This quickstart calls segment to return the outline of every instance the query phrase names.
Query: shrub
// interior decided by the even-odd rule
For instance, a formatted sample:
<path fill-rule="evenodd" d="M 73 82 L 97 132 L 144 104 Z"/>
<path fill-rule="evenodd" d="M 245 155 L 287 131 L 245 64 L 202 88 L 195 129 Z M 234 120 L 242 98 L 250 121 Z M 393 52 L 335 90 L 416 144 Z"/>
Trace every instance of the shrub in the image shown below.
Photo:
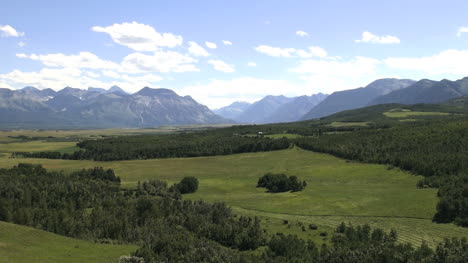
<path fill-rule="evenodd" d="M 257 187 L 263 187 L 268 189 L 269 191 L 274 193 L 281 192 L 293 191 L 294 192 L 303 190 L 307 184 L 305 181 L 301 181 L 295 176 L 290 176 L 288 177 L 284 174 L 276 174 L 268 173 L 258 179 Z"/>
<path fill-rule="evenodd" d="M 188 176 L 190 177 L 184 177 L 176 186 L 178 190 L 179 190 L 181 194 L 192 193 L 196 192 L 198 188 L 199 184 L 198 179 L 192 176 Z"/>

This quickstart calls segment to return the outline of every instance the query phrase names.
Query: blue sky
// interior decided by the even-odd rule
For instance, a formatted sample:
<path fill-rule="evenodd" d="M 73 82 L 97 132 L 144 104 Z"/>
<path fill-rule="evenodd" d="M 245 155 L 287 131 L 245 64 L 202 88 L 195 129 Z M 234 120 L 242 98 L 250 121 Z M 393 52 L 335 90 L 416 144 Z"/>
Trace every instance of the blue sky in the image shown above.
<path fill-rule="evenodd" d="M 468 76 L 468 1 L 462 1 L 254 1 L 60 1 L 28 1 L 17 0 L 0 3 L 0 87 L 13 89 L 28 86 L 58 89 L 68 86 L 85 89 L 89 86 L 107 88 L 116 84 L 132 93 L 145 86 L 174 89 L 179 95 L 189 95 L 212 108 L 223 106 L 237 100 L 254 101 L 266 95 L 309 95 L 320 92 L 326 93 L 363 86 L 378 78 L 391 77 L 418 79 L 456 79 Z"/>

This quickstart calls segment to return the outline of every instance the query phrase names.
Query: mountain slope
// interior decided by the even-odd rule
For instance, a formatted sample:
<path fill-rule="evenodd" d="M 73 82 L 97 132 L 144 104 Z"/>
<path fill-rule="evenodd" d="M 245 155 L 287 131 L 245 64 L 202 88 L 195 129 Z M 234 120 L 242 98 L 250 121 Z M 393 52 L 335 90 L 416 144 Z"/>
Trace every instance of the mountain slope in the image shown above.
<path fill-rule="evenodd" d="M 247 102 L 239 101 L 237 101 L 227 106 L 217 109 L 213 110 L 213 112 L 225 118 L 230 119 L 234 119 L 244 112 L 247 108 L 251 106 L 251 104 Z"/>
<path fill-rule="evenodd" d="M 241 114 L 233 119 L 236 121 L 242 123 L 265 123 L 267 117 L 278 109 L 283 105 L 294 100 L 293 98 L 289 98 L 284 96 L 273 96 L 269 95 L 258 101 L 254 103 L 247 109 Z"/>
<path fill-rule="evenodd" d="M 379 96 L 387 94 L 393 91 L 402 89 L 412 85 L 416 81 L 405 79 L 380 79 L 371 83 L 365 87 L 361 88 L 336 92 L 330 95 L 323 101 L 302 117 L 302 120 L 320 118 L 338 112 L 362 107 L 366 106 Z"/>
<path fill-rule="evenodd" d="M 295 97 L 292 101 L 282 105 L 274 112 L 267 117 L 264 121 L 266 123 L 292 122 L 298 120 L 327 97 L 327 95 L 320 93 L 309 96 L 303 96 Z"/>
<path fill-rule="evenodd" d="M 438 81 L 434 81 L 423 79 L 404 89 L 394 91 L 388 94 L 376 98 L 370 103 L 371 105 L 378 104 L 395 103 L 406 104 L 429 103 L 439 103 L 468 94 L 468 77 L 455 81 L 446 80 Z"/>
<path fill-rule="evenodd" d="M 217 115 L 188 96 L 183 97 L 168 89 L 153 89 L 146 87 L 134 94 L 129 95 L 115 86 L 112 91 L 103 92 L 97 89 L 81 90 L 68 87 L 53 94 L 48 91 L 44 92 L 31 88 L 19 90 L 0 90 L 0 128 L 47 128 L 51 129 L 64 128 L 100 128 L 123 127 L 147 127 L 163 125 L 200 124 L 228 123 L 229 121 Z"/>

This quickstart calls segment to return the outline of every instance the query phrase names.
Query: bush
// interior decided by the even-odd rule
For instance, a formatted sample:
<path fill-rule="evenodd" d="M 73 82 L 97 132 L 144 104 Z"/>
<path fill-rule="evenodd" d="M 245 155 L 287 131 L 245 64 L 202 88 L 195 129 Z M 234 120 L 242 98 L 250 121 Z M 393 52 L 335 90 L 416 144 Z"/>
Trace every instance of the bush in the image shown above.
<path fill-rule="evenodd" d="M 296 176 L 290 176 L 288 177 L 284 174 L 276 174 L 268 173 L 258 179 L 257 187 L 262 187 L 266 188 L 271 192 L 277 193 L 278 192 L 283 192 L 292 191 L 294 192 L 303 190 L 307 184 L 306 184 L 305 180 L 301 182 Z"/>
<path fill-rule="evenodd" d="M 198 188 L 199 184 L 198 179 L 192 176 L 188 176 L 190 177 L 184 177 L 176 186 L 178 190 L 179 190 L 181 194 L 192 193 L 196 192 Z"/>

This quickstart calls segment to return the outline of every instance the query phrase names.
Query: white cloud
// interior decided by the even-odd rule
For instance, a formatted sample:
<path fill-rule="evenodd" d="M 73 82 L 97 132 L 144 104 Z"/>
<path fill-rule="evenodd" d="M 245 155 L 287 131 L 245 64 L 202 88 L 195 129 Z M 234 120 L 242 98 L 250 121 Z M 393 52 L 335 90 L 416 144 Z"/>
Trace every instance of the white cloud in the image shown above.
<path fill-rule="evenodd" d="M 400 43 L 400 39 L 398 37 L 389 35 L 382 36 L 378 36 L 371 33 L 367 31 L 366 31 L 362 33 L 362 38 L 359 40 L 355 40 L 356 43 L 362 43 L 381 44 L 398 44 Z"/>
<path fill-rule="evenodd" d="M 235 101 L 244 101 L 253 102 L 262 98 L 266 95 L 280 95 L 293 96 L 314 93 L 307 86 L 296 84 L 286 80 L 276 80 L 262 79 L 250 77 L 244 77 L 228 80 L 214 80 L 206 84 L 201 84 L 186 86 L 177 93 L 184 95 L 189 95 L 198 101 L 208 106 L 213 109 L 225 106 Z"/>
<path fill-rule="evenodd" d="M 296 30 L 296 35 L 303 37 L 308 36 L 308 33 L 304 31 L 300 30 L 298 30 L 297 32 Z"/>
<path fill-rule="evenodd" d="M 296 55 L 302 58 L 306 58 L 317 57 L 323 58 L 327 57 L 327 51 L 320 47 L 313 46 L 308 48 L 308 51 L 304 50 L 298 50 L 296 51 Z"/>
<path fill-rule="evenodd" d="M 293 53 L 296 52 L 296 49 L 292 48 L 284 48 L 274 47 L 266 45 L 260 45 L 255 48 L 255 50 L 261 53 L 263 53 L 270 56 L 279 57 L 292 57 Z"/>
<path fill-rule="evenodd" d="M 88 52 L 81 52 L 77 55 L 67 55 L 60 53 L 42 55 L 30 54 L 32 55 L 23 54 L 25 53 L 16 54 L 17 57 L 22 58 L 27 58 L 33 60 L 41 61 L 45 66 L 52 67 L 77 68 L 103 69 L 116 69 L 120 66 L 113 62 L 100 59 L 99 57 L 92 53 Z"/>
<path fill-rule="evenodd" d="M 251 67 L 255 67 L 258 65 L 254 62 L 249 62 L 248 61 L 247 66 Z"/>
<path fill-rule="evenodd" d="M 3 37 L 19 37 L 24 36 L 24 32 L 19 32 L 14 28 L 9 25 L 0 25 L 0 36 Z"/>
<path fill-rule="evenodd" d="M 18 41 L 18 45 L 21 49 L 22 48 L 27 44 L 25 42 L 21 41 L 19 43 Z"/>
<path fill-rule="evenodd" d="M 195 42 L 193 41 L 189 41 L 189 47 L 188 49 L 189 53 L 195 56 L 204 57 L 206 57 L 210 55 L 206 50 Z"/>
<path fill-rule="evenodd" d="M 216 43 L 206 41 L 205 44 L 208 48 L 212 49 L 216 49 L 217 47 Z"/>
<path fill-rule="evenodd" d="M 200 71 L 194 64 L 197 60 L 189 56 L 184 55 L 177 52 L 169 51 L 165 52 L 159 51 L 151 55 L 148 55 L 140 53 L 133 53 L 129 55 L 124 58 L 121 64 L 121 71 L 124 72 L 134 73 L 151 72 L 160 72 L 164 73 L 173 72 L 187 72 Z"/>
<path fill-rule="evenodd" d="M 100 76 L 100 75 L 94 72 L 90 71 L 86 72 L 86 74 L 90 77 L 95 78 L 99 78 Z"/>
<path fill-rule="evenodd" d="M 307 58 L 316 57 L 320 57 L 322 58 L 327 57 L 327 53 L 324 49 L 320 47 L 314 46 L 309 47 L 307 50 L 291 48 L 287 48 L 273 47 L 265 45 L 261 45 L 255 48 L 258 52 L 271 56 L 278 57 L 288 57 L 286 58 L 294 57 Z"/>
<path fill-rule="evenodd" d="M 119 79 L 107 82 L 95 78 L 96 74 L 88 74 L 92 72 L 84 72 L 78 69 L 70 68 L 53 69 L 49 68 L 44 68 L 39 71 L 33 72 L 25 72 L 17 70 L 4 74 L 0 74 L 0 86 L 10 88 L 21 88 L 25 86 L 33 86 L 40 89 L 49 88 L 56 90 L 60 90 L 67 86 L 83 89 L 89 87 L 95 87 L 108 88 L 114 85 L 118 86 L 129 92 L 135 92 L 146 86 L 157 87 L 156 83 L 162 79 L 161 77 L 153 74 L 139 75 L 130 76 L 125 74 L 119 75 Z"/>
<path fill-rule="evenodd" d="M 349 60 L 341 60 L 337 59 L 333 60 L 315 59 L 310 59 L 299 62 L 301 63 L 290 71 L 300 74 L 300 78 L 307 82 L 309 87 L 317 91 L 318 90 L 325 93 L 331 93 L 335 91 L 356 88 L 365 85 L 378 78 L 377 67 L 382 63 L 379 60 L 365 57 L 356 57 Z"/>
<path fill-rule="evenodd" d="M 228 64 L 221 60 L 210 60 L 207 62 L 213 66 L 215 70 L 223 72 L 230 73 L 234 72 L 235 70 L 233 66 Z"/>
<path fill-rule="evenodd" d="M 232 44 L 232 42 L 227 40 L 223 40 L 223 44 L 226 45 L 227 45 L 231 46 Z"/>
<path fill-rule="evenodd" d="M 420 57 L 412 57 L 390 58 L 384 60 L 386 66 L 394 69 L 412 71 L 417 71 L 431 75 L 455 75 L 459 77 L 468 76 L 468 50 L 456 50 L 452 49 L 450 50 L 446 50 L 432 56 Z"/>
<path fill-rule="evenodd" d="M 464 33 L 468 33 L 468 27 L 459 27 L 457 33 L 457 37 L 461 37 L 461 34 Z"/>
<path fill-rule="evenodd" d="M 155 51 L 162 47 L 174 47 L 182 44 L 183 40 L 181 36 L 175 35 L 171 33 L 159 33 L 152 27 L 148 25 L 147 25 L 134 22 L 130 23 L 115 24 L 106 27 L 96 26 L 92 27 L 92 30 L 96 32 L 101 32 L 109 34 L 113 41 L 117 43 L 128 47 L 136 51 Z"/>

